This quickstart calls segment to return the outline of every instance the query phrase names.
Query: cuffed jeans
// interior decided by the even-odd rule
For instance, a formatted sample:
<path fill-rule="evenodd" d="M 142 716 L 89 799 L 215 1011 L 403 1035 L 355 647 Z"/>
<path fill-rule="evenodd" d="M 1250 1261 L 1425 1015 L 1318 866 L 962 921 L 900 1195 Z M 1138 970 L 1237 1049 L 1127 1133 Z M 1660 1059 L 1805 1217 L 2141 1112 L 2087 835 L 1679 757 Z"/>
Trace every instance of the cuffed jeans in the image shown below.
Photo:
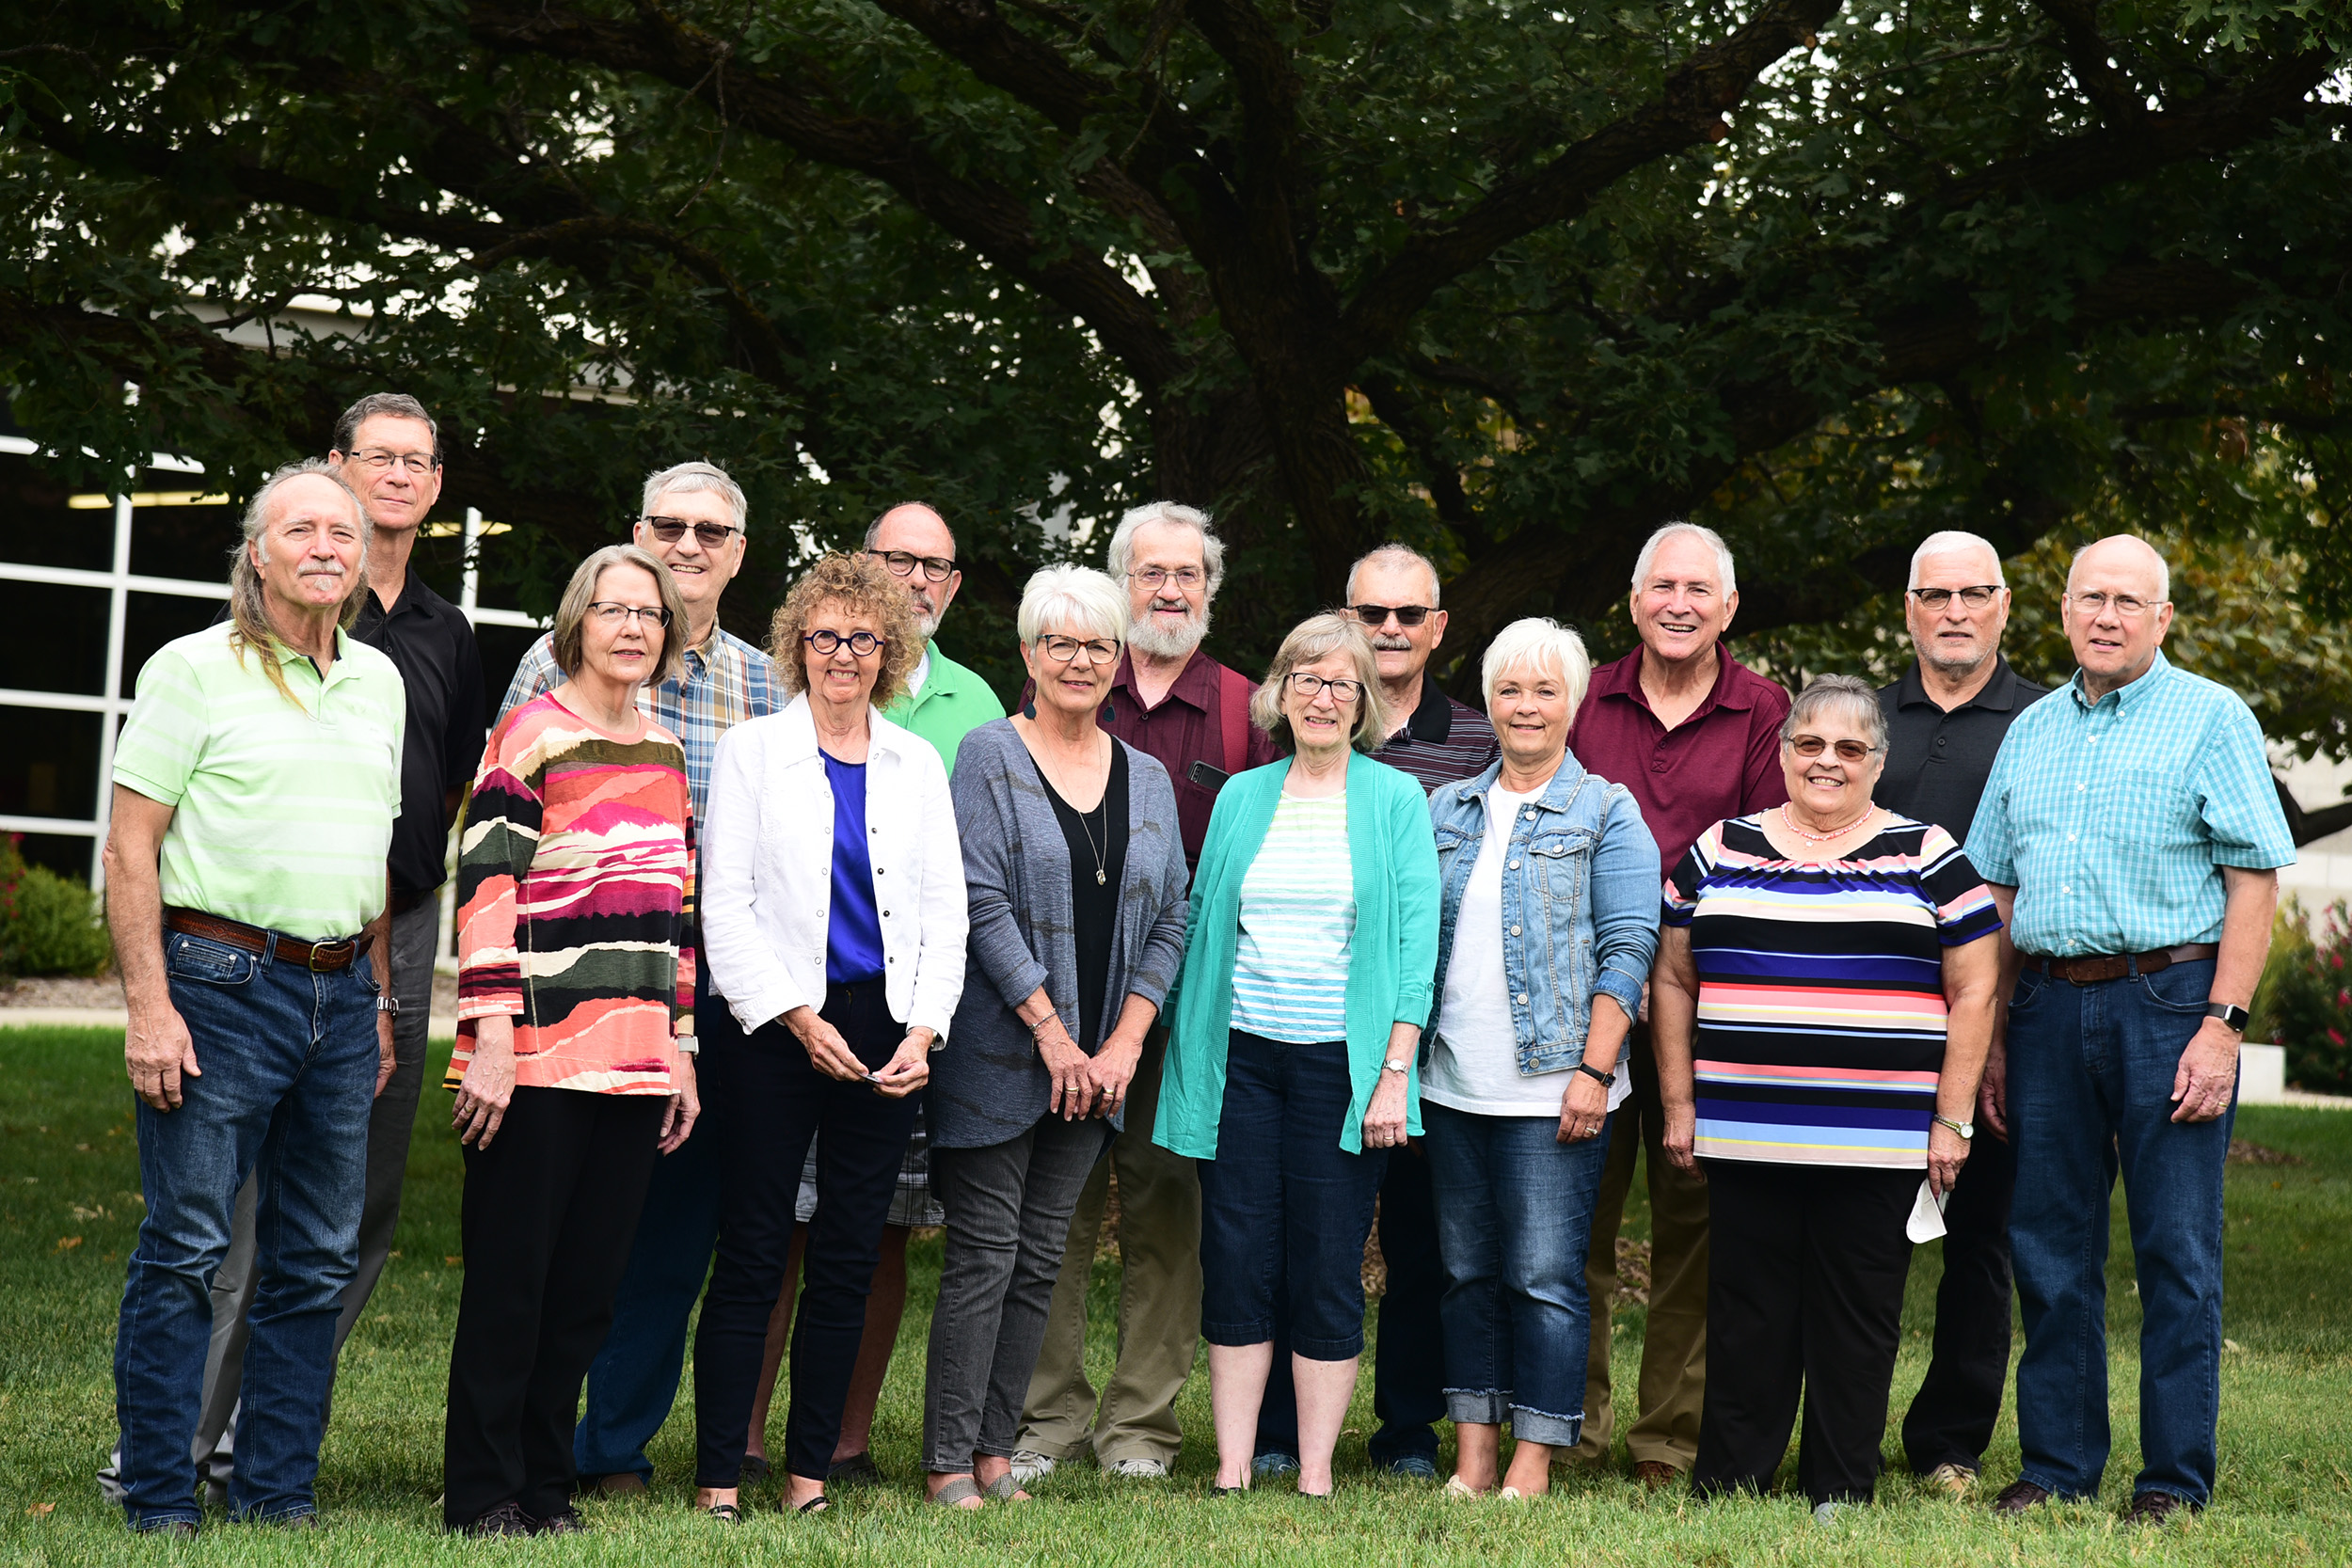
<path fill-rule="evenodd" d="M 2209 1500 L 2216 1477 L 2222 1322 L 2223 1171 L 2236 1105 L 2208 1123 L 2172 1123 L 2172 1086 L 2183 1051 L 2200 1027 L 2216 964 L 2210 958 L 2083 987 L 2026 970 L 2011 999 L 2007 1037 L 2007 1097 L 2018 1173 L 2010 1236 L 2026 1342 L 2016 1371 L 2022 1479 L 2063 1498 L 2096 1496 L 2110 1449 L 2105 1312 L 2110 1196 L 2119 1170 L 2124 1182 L 2141 1309 L 2140 1444 L 2143 1462 L 2134 1492 L 2162 1491 L 2201 1506 Z"/>
<path fill-rule="evenodd" d="M 585 1478 L 630 1472 L 650 1482 L 654 1469 L 644 1449 L 672 1414 L 682 1375 L 690 1319 L 709 1270 L 719 1222 L 723 1182 L 717 1135 L 699 1124 L 684 1144 L 655 1164 L 626 1270 L 614 1296 L 612 1323 L 588 1373 L 583 1408 L 573 1439 L 577 1473 Z M 696 1033 L 703 1051 L 738 1049 L 743 1034 L 723 999 L 704 996 L 696 1005 Z"/>
<path fill-rule="evenodd" d="M 1590 1323 L 1583 1278 L 1593 1208 L 1603 1169 L 1611 1121 L 1593 1139 L 1559 1142 L 1560 1118 L 1470 1114 L 1424 1101 L 1422 1116 L 1448 1287 L 1441 1301 L 1448 1413 L 1454 1421 L 1500 1425 L 1507 1417 L 1517 1438 L 1559 1448 L 1573 1447 L 1581 1435 Z"/>
<path fill-rule="evenodd" d="M 146 1218 L 129 1262 L 115 1359 L 124 1508 L 135 1529 L 199 1517 L 192 1450 L 214 1316 L 210 1287 L 230 1245 L 234 1203 L 248 1176 L 256 1176 L 256 1285 L 243 1369 L 240 1454 L 229 1501 L 237 1517 L 277 1519 L 310 1512 L 342 1295 L 354 1276 L 366 1177 L 366 1133 L 379 1060 L 372 972 L 365 960 L 325 974 L 181 933 L 166 932 L 164 949 L 172 1003 L 188 1028 L 201 1074 L 182 1079 L 183 1104 L 167 1113 L 137 1102 L 136 1124 Z"/>
<path fill-rule="evenodd" d="M 925 1394 L 924 1450 L 926 1469 L 935 1475 L 969 1472 L 977 1453 L 1008 1458 L 1015 1451 L 1024 1401 L 1038 1360 L 1073 1211 L 1111 1130 L 1098 1119 L 1065 1120 L 1050 1112 L 1014 1139 L 983 1148 L 930 1148 L 930 1189 L 946 1212 L 944 1260 L 930 1335 Z"/>

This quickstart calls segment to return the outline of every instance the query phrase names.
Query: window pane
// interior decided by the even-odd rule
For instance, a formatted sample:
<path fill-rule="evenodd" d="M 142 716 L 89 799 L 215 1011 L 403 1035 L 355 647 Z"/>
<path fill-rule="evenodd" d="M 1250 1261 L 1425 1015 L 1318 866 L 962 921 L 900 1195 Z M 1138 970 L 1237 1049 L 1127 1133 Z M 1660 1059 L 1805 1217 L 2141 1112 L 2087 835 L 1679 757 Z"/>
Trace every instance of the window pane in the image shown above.
<path fill-rule="evenodd" d="M 0 685 L 22 685 L 22 689 L 96 696 L 103 693 L 109 595 L 104 589 L 70 587 L 0 579 L 0 618 L 26 633 L 26 648 L 39 651 L 37 657 L 19 662 L 14 678 L 0 677 Z"/>
<path fill-rule="evenodd" d="M 126 595 L 125 646 L 118 696 L 129 697 L 135 694 L 137 676 L 149 658 L 167 642 L 210 626 L 223 610 L 224 601 L 134 592 Z"/>
<path fill-rule="evenodd" d="M 0 452 L 0 560 L 28 564 L 102 571 L 111 568 L 115 519 L 111 504 L 79 510 L 69 505 L 72 493 L 63 483 L 39 473 L 29 456 Z"/>
<path fill-rule="evenodd" d="M 0 707 L 0 721 L 9 743 L 0 750 L 0 814 L 88 819 L 96 815 L 97 755 L 103 717 L 99 714 L 18 707 Z"/>
<path fill-rule="evenodd" d="M 27 833 L 19 836 L 19 850 L 26 863 L 40 865 L 56 873 L 87 881 L 93 873 L 94 836 L 41 833 Z"/>
<path fill-rule="evenodd" d="M 485 625 L 475 628 L 485 679 L 485 721 L 494 725 L 500 714 L 500 706 L 522 657 L 542 634 L 537 629 Z"/>
<path fill-rule="evenodd" d="M 133 574 L 211 582 L 226 582 L 230 549 L 239 539 L 239 510 L 228 505 L 183 504 L 183 499 L 201 495 L 204 476 L 149 471 L 142 481 L 143 493 L 153 495 L 160 504 L 135 506 L 133 515 L 131 567 Z"/>

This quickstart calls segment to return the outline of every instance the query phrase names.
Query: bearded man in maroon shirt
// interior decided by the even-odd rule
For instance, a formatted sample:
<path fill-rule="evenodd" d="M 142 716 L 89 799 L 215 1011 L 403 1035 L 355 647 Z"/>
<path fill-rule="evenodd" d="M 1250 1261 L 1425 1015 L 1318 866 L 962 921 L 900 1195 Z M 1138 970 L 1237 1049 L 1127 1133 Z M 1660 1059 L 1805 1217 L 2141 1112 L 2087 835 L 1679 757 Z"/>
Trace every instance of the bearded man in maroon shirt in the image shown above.
<path fill-rule="evenodd" d="M 1590 690 L 1570 729 L 1569 750 L 1587 769 L 1631 791 L 1661 853 L 1661 881 L 1708 826 L 1785 802 L 1777 731 L 1791 704 L 1783 687 L 1744 668 L 1720 645 L 1739 605 L 1732 555 L 1715 531 L 1685 521 L 1660 528 L 1644 546 L 1633 573 L 1629 612 L 1643 645 L 1624 657 L 1594 671 Z M 1629 1036 L 1625 1058 L 1634 1074 L 1631 1097 L 1617 1113 L 1593 1220 L 1587 1275 L 1593 1320 L 1583 1433 L 1573 1459 L 1605 1464 L 1613 1436 L 1610 1308 L 1617 1273 L 1614 1243 L 1637 1159 L 1646 1153 L 1653 1235 L 1647 1322 L 1634 1416 L 1625 1436 L 1636 1475 L 1654 1490 L 1677 1482 L 1694 1464 L 1704 1396 L 1708 1209 L 1703 1180 L 1677 1170 L 1662 1154 L 1663 1123 L 1645 999 L 1644 1017 Z"/>

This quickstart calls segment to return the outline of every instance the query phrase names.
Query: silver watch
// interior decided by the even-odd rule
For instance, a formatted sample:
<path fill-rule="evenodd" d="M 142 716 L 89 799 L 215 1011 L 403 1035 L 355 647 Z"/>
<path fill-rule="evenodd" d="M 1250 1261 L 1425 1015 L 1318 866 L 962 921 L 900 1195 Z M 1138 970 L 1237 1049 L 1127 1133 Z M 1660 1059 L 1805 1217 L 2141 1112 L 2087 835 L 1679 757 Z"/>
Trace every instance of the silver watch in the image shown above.
<path fill-rule="evenodd" d="M 380 1013 L 389 1013 L 396 1016 L 402 1011 L 399 998 L 389 995 L 379 995 L 375 1000 L 374 1010 Z"/>

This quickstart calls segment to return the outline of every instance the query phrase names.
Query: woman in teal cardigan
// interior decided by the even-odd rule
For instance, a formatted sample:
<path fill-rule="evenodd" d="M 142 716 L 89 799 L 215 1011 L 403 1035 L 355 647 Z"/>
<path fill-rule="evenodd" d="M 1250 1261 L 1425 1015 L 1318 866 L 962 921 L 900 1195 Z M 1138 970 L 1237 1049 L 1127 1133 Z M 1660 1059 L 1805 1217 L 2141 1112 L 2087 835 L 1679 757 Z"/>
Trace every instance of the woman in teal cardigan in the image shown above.
<path fill-rule="evenodd" d="M 1248 1486 L 1258 1413 L 1272 1363 L 1277 1291 L 1287 1291 L 1301 1451 L 1297 1489 L 1315 1496 L 1331 1490 L 1331 1456 L 1356 1382 L 1365 1310 L 1359 1266 L 1389 1151 L 1420 1131 L 1415 1058 L 1431 1006 L 1440 903 L 1438 863 L 1424 794 L 1413 778 L 1367 757 L 1390 730 L 1370 640 L 1356 622 L 1325 613 L 1290 633 L 1252 702 L 1252 718 L 1289 756 L 1230 779 L 1219 794 L 1194 878 L 1185 964 L 1175 999 L 1153 1141 L 1201 1163 L 1203 1293 L 1200 1333 L 1208 1344 L 1220 1493 Z"/>

